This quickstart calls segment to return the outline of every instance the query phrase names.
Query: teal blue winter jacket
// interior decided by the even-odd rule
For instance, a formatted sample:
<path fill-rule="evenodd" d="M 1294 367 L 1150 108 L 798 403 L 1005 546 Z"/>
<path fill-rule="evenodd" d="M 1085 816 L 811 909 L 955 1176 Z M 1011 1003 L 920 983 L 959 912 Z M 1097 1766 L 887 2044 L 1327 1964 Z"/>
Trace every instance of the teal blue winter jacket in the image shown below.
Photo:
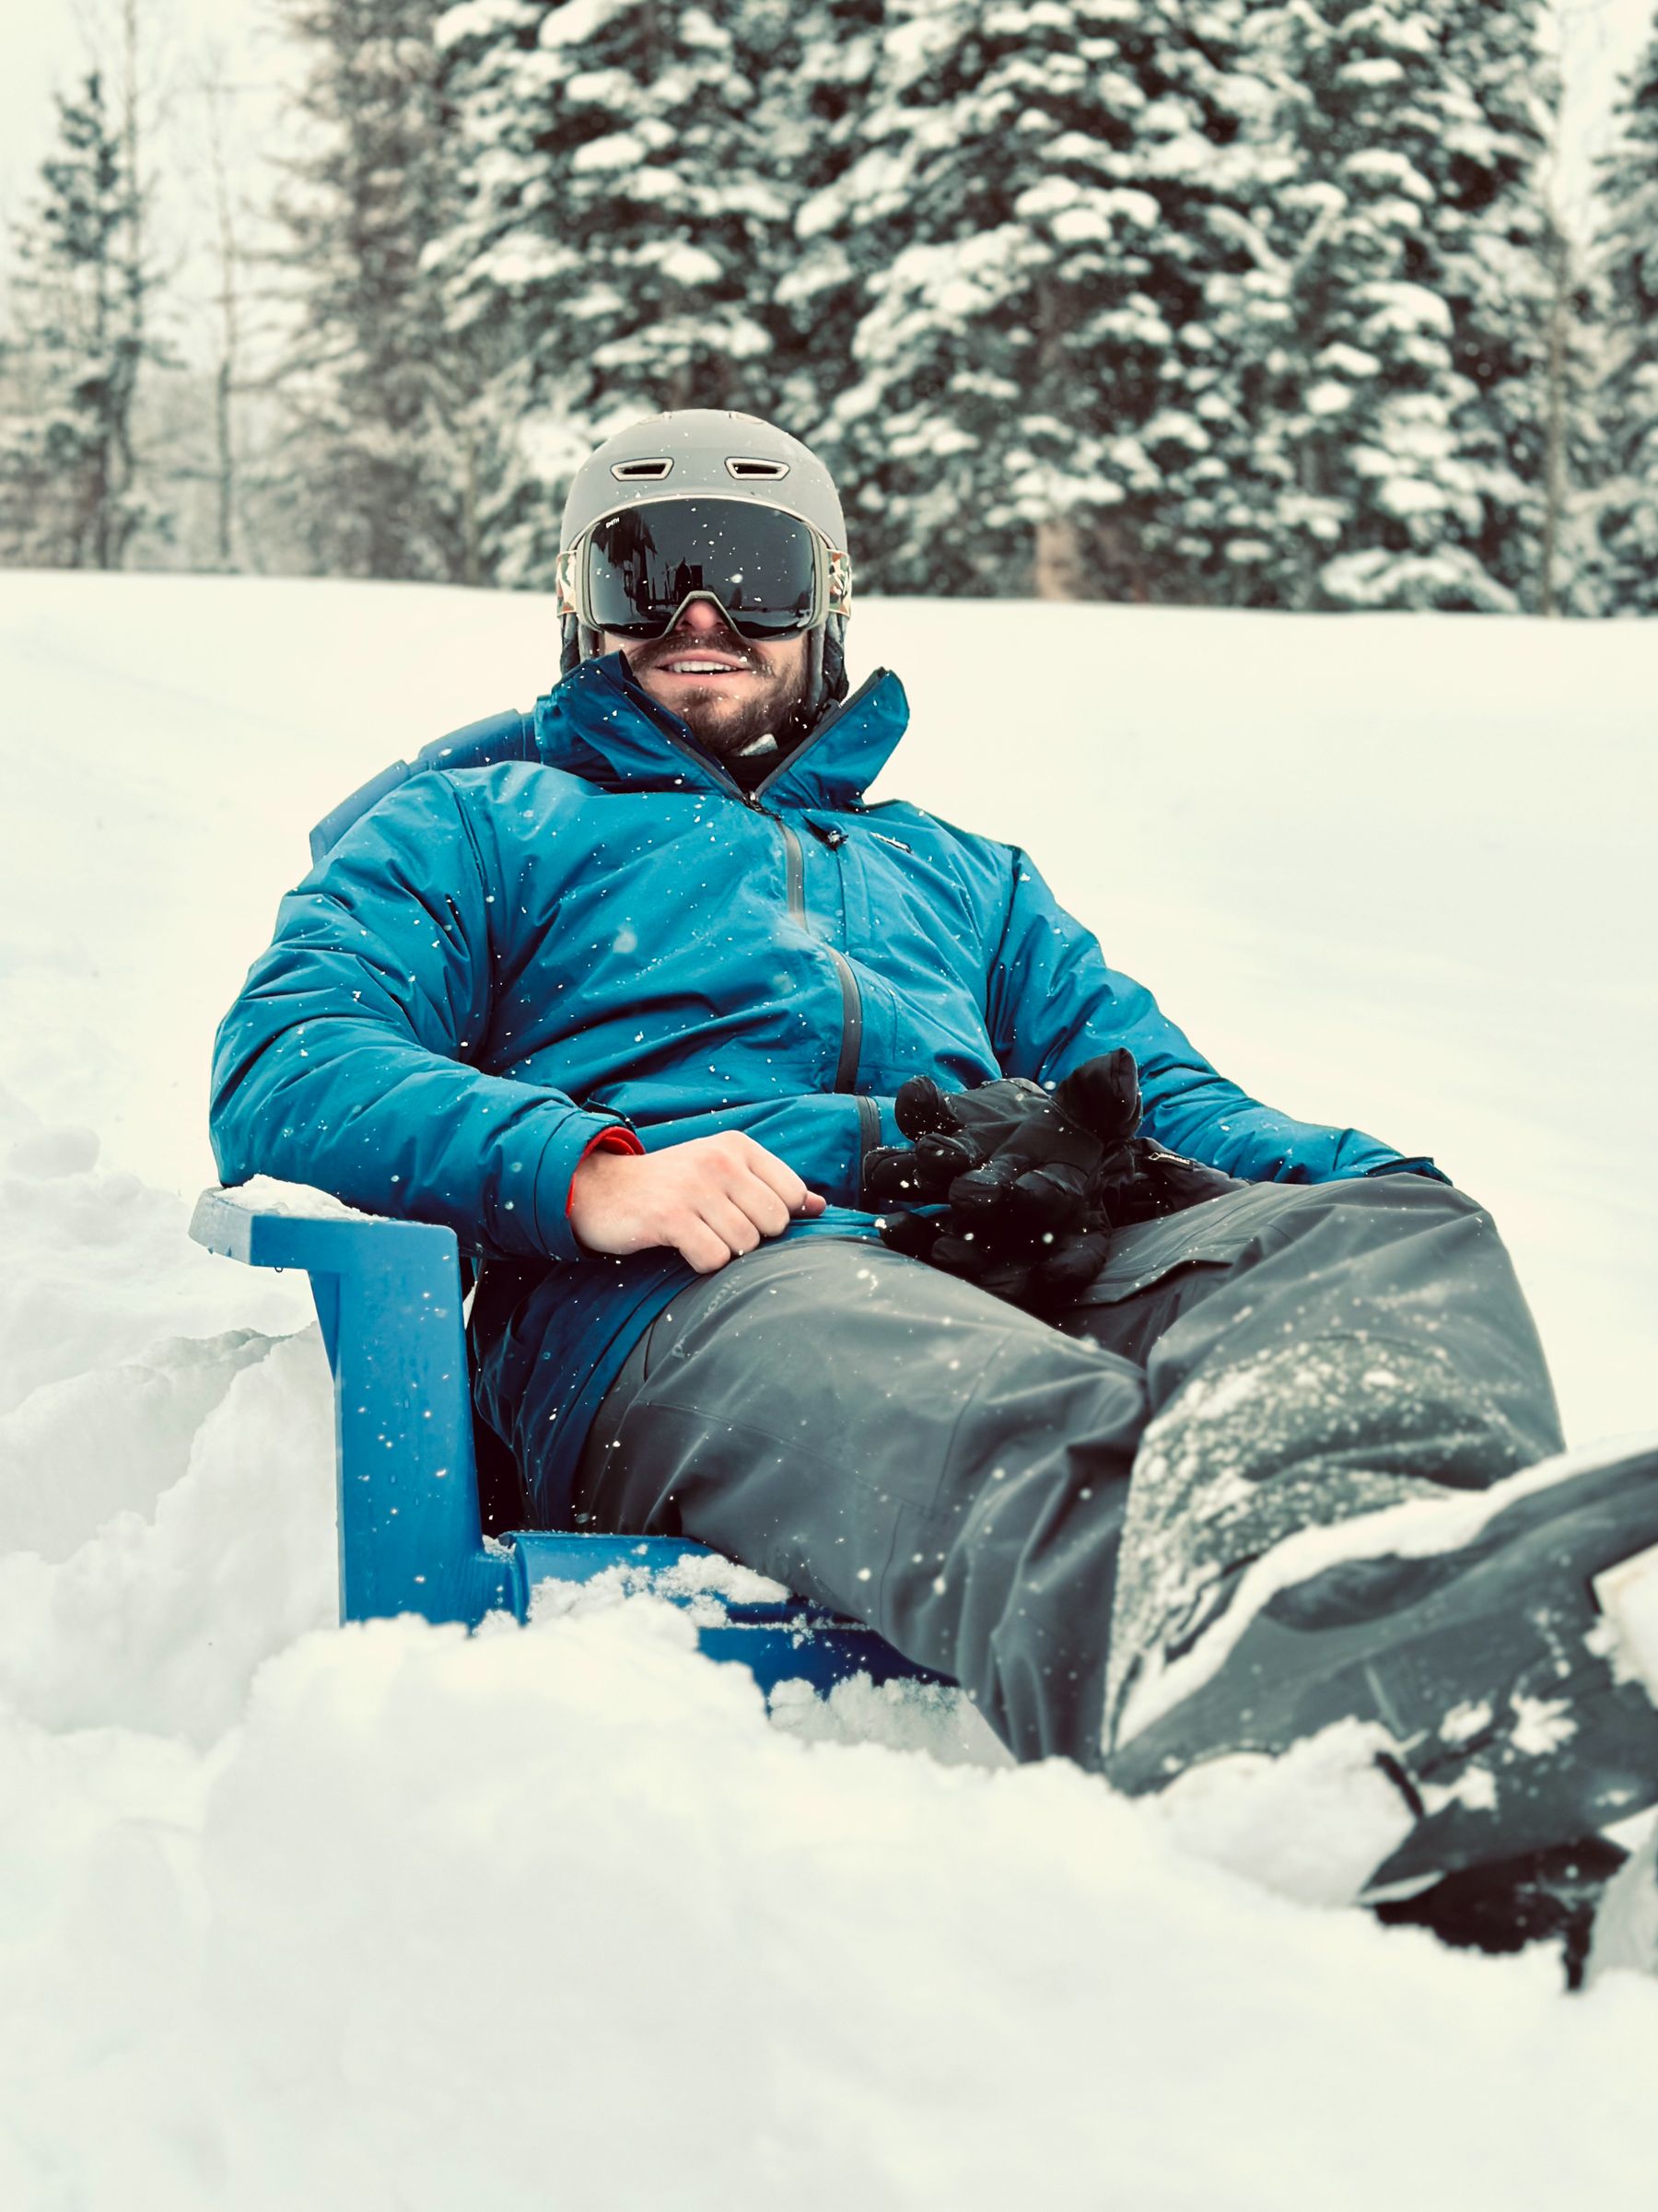
<path fill-rule="evenodd" d="M 660 1251 L 614 1261 L 584 1253 L 566 1217 L 571 1174 L 599 1131 L 622 1121 L 650 1149 L 729 1129 L 747 1131 L 830 1200 L 829 1215 L 788 1234 L 873 1233 L 861 1203 L 861 1163 L 873 1145 L 901 1141 L 891 1110 L 898 1084 L 919 1072 L 956 1089 L 1007 1072 L 1052 1083 L 1094 1054 L 1126 1045 L 1140 1066 L 1147 1135 L 1243 1178 L 1316 1181 L 1388 1171 L 1401 1156 L 1360 1131 L 1305 1124 L 1255 1101 L 1218 1073 L 1138 983 L 1113 969 L 1022 852 L 898 802 L 868 806 L 862 796 L 904 731 L 907 705 L 896 676 L 880 673 L 746 798 L 675 717 L 648 697 L 618 655 L 584 663 L 537 704 L 526 762 L 414 776 L 371 806 L 281 905 L 275 934 L 218 1031 L 213 1072 L 212 1138 L 228 1184 L 262 1173 L 318 1186 L 365 1211 L 447 1223 L 486 1266 L 475 1322 L 480 1410 L 519 1447 L 541 1518 L 559 1522 L 587 1420 L 637 1336 L 690 1273 Z"/>

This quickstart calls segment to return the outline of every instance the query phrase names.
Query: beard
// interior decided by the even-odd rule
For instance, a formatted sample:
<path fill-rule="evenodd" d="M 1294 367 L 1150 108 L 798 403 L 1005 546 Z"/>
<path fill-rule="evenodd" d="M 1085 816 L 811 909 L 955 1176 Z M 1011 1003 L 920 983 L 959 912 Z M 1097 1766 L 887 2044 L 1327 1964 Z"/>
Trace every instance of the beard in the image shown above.
<path fill-rule="evenodd" d="M 739 762 L 768 734 L 776 743 L 754 756 L 754 765 L 768 768 L 800 734 L 808 672 L 808 653 L 791 654 L 788 666 L 779 669 L 761 658 L 747 643 L 726 629 L 716 633 L 653 640 L 626 651 L 633 675 L 649 691 L 651 670 L 675 659 L 694 657 L 698 645 L 741 661 L 747 673 L 734 679 L 730 689 L 697 689 L 682 696 L 676 687 L 672 706 L 703 749 L 728 767 Z"/>

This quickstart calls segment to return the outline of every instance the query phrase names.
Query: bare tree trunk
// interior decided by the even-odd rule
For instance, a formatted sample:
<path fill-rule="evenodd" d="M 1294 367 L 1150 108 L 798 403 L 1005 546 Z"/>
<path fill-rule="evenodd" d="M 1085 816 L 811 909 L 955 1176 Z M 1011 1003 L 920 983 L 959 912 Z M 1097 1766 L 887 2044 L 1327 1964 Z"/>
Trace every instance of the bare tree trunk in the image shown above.
<path fill-rule="evenodd" d="M 476 436 L 469 425 L 464 431 L 464 464 L 462 503 L 462 580 L 469 587 L 476 588 L 481 582 L 482 566 L 478 493 L 478 458 Z"/>
<path fill-rule="evenodd" d="M 239 346 L 239 315 L 236 283 L 239 259 L 233 204 L 225 160 L 222 104 L 227 90 L 222 56 L 215 54 L 203 88 L 207 105 L 209 154 L 215 199 L 219 271 L 220 357 L 216 376 L 215 427 L 216 497 L 216 559 L 220 570 L 232 571 L 238 567 L 235 547 L 236 462 L 233 407 Z"/>
<path fill-rule="evenodd" d="M 82 567 L 86 528 L 89 526 L 93 562 L 101 571 L 112 568 L 111 514 L 115 438 L 113 425 L 114 379 L 107 374 L 111 350 L 110 264 L 101 244 L 96 272 L 94 330 L 97 358 L 106 367 L 106 379 L 99 405 L 98 427 L 91 474 L 85 502 L 86 524 L 76 530 L 74 566 Z"/>
<path fill-rule="evenodd" d="M 1082 596 L 1085 573 L 1080 530 L 1075 516 L 1068 513 L 1045 517 L 1035 523 L 1032 552 L 1032 591 L 1041 600 L 1073 601 Z M 1063 419 L 1066 361 L 1065 342 L 1070 325 L 1067 304 L 1051 273 L 1038 278 L 1035 294 L 1035 391 L 1037 403 Z"/>
<path fill-rule="evenodd" d="M 1551 208 L 1549 215 L 1552 278 L 1549 322 L 1545 450 L 1545 507 L 1538 600 L 1539 613 L 1547 618 L 1559 615 L 1557 572 L 1567 492 L 1566 440 L 1569 308 L 1570 267 L 1570 244 Z"/>
<path fill-rule="evenodd" d="M 1032 578 L 1033 595 L 1040 600 L 1075 601 L 1083 595 L 1083 564 L 1077 524 L 1070 516 L 1045 519 L 1035 525 Z"/>
<path fill-rule="evenodd" d="M 143 351 L 145 308 L 142 204 L 139 166 L 137 0 L 123 0 L 122 23 L 123 76 L 122 133 L 127 208 L 125 249 L 121 266 L 124 297 L 123 326 L 119 345 L 119 368 L 112 380 L 109 404 L 113 459 L 107 507 L 120 501 L 123 512 L 118 528 L 110 529 L 115 516 L 109 514 L 106 523 L 107 554 L 100 567 L 122 567 L 132 525 L 125 507 L 138 471 L 133 438 L 133 415 L 138 364 Z"/>

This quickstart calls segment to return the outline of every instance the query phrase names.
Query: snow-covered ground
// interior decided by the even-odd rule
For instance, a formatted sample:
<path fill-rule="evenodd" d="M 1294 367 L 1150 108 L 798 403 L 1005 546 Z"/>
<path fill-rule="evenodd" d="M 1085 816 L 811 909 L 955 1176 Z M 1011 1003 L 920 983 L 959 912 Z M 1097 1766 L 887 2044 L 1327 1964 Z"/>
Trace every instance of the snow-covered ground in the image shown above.
<path fill-rule="evenodd" d="M 392 755 L 546 685 L 556 640 L 543 603 L 403 587 L 0 575 L 0 2202 L 19 2207 L 739 2206 L 1389 2207 L 1624 2202 L 1648 2183 L 1658 1986 L 1616 1973 L 1571 2002 L 1546 1957 L 1493 1962 L 1269 1895 L 1180 1853 L 1162 1819 L 1060 1764 L 1013 1772 L 949 1701 L 861 1699 L 766 1715 L 746 1677 L 698 1659 L 677 1616 L 635 1604 L 473 1638 L 404 1623 L 334 1631 L 330 1403 L 301 1286 L 206 1258 L 184 1240 L 189 1196 L 212 1176 L 203 1104 L 211 1031 L 303 861 L 309 822 Z M 1658 1208 L 1652 1161 L 1658 1083 L 1657 628 L 906 603 L 859 609 L 856 658 L 899 667 L 918 715 L 887 787 L 1029 845 L 1065 896 L 1227 1071 L 1272 1102 L 1430 1151 L 1503 1222 L 1554 1357 L 1571 1441 L 1657 1422 Z"/>

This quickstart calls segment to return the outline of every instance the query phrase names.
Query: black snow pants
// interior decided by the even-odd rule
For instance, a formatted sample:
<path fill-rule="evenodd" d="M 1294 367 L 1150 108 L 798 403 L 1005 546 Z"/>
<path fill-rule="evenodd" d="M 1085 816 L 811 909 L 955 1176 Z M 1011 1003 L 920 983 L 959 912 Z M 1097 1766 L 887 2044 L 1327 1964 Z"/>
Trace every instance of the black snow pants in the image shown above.
<path fill-rule="evenodd" d="M 1557 1410 L 1541 1349 L 1510 1260 L 1489 1216 L 1462 1193 L 1426 1178 L 1400 1176 L 1313 1186 L 1255 1185 L 1121 1233 L 1091 1289 L 1052 1325 L 879 1245 L 823 1235 L 770 1243 L 682 1292 L 642 1340 L 603 1401 L 579 1465 L 575 1505 L 586 1527 L 695 1539 L 877 1630 L 907 1656 L 955 1678 L 1019 1758 L 1064 1753 L 1097 1768 L 1109 1677 L 1137 1636 L 1155 1633 L 1156 1576 L 1131 1573 L 1138 1523 L 1176 1529 L 1237 1566 L 1282 1536 L 1449 1486 L 1483 1487 L 1561 1447 Z"/>

